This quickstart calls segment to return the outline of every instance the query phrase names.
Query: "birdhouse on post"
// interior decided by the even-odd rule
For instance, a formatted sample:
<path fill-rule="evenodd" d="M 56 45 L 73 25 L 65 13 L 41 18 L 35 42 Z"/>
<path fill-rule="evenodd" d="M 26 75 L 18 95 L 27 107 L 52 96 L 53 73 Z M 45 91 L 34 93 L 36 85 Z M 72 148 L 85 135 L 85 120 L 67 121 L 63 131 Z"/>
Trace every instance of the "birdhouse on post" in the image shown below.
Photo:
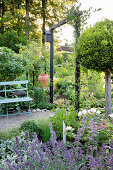
<path fill-rule="evenodd" d="M 52 42 L 52 35 L 51 31 L 45 31 L 45 42 Z"/>

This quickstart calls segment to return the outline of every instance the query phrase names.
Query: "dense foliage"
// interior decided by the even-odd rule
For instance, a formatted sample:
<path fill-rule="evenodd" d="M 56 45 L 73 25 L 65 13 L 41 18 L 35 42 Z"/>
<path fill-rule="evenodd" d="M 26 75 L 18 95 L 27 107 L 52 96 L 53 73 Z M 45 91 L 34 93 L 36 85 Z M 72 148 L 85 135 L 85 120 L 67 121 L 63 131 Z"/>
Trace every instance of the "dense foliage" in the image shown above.
<path fill-rule="evenodd" d="M 59 109 L 61 108 L 57 108 L 56 112 L 54 116 L 50 117 L 50 122 L 52 123 L 53 127 L 53 129 L 55 132 L 58 140 L 61 140 L 63 137 L 63 133 L 62 135 L 63 130 L 62 121 L 63 123 L 63 119 L 64 121 L 66 125 L 66 126 L 70 126 L 74 128 L 74 132 L 76 133 L 78 129 L 79 125 L 78 119 L 77 117 L 78 113 L 73 111 L 75 110 L 72 108 L 71 107 L 69 112 L 67 112 L 65 108 Z"/>
<path fill-rule="evenodd" d="M 9 30 L 4 33 L 5 34 L 0 33 L 0 47 L 5 46 L 3 47 L 7 47 L 11 49 L 17 53 L 19 53 L 19 48 L 20 50 L 19 44 L 26 45 L 27 44 L 27 40 L 25 36 L 25 35 L 20 34 L 19 36 L 16 31 L 12 30 Z"/>
<path fill-rule="evenodd" d="M 106 72 L 108 68 L 109 69 L 112 71 L 113 59 L 113 22 L 109 20 L 105 19 L 107 20 L 96 23 L 94 27 L 91 27 L 84 31 L 80 37 L 77 44 L 77 55 L 78 55 L 80 60 L 83 65 L 84 66 L 89 69 L 95 69 L 99 71 L 103 71 Z"/>
<path fill-rule="evenodd" d="M 19 54 L 17 54 L 13 51 L 10 49 L 6 47 L 1 47 L 0 50 L 0 81 L 6 81 L 15 79 L 15 78 L 20 76 L 25 71 L 25 67 L 27 63 L 26 64 L 26 60 L 22 58 Z"/>
<path fill-rule="evenodd" d="M 86 67 L 88 69 L 94 69 L 98 71 L 104 71 L 105 73 L 106 86 L 105 93 L 105 115 L 106 117 L 110 114 L 112 113 L 111 106 L 111 73 L 113 70 L 112 66 L 113 62 L 113 30 L 113 21 L 107 20 L 107 19 L 104 21 L 102 21 L 95 24 L 95 26 L 90 28 L 83 32 L 83 33 L 79 39 L 77 45 L 77 55 L 82 65 Z"/>
<path fill-rule="evenodd" d="M 33 132 L 37 132 L 35 133 L 39 136 L 39 140 L 41 136 L 40 137 L 41 131 L 41 130 L 33 120 L 25 120 L 27 121 L 23 121 L 19 129 L 20 129 L 20 131 L 26 132 L 24 131 L 29 131 L 30 137 L 31 139 L 33 135 Z"/>

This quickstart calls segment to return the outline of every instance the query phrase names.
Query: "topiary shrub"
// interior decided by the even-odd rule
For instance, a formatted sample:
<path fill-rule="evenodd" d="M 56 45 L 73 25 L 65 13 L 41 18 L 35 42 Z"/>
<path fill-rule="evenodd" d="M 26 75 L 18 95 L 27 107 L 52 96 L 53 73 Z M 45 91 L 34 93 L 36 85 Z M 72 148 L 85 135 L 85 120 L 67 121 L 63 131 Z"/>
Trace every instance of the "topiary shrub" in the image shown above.
<path fill-rule="evenodd" d="M 91 69 L 96 70 L 100 72 L 105 72 L 105 78 L 106 82 L 105 91 L 105 113 L 106 119 L 108 115 L 112 113 L 111 106 L 111 74 L 113 70 L 113 66 L 112 68 L 113 62 L 113 31 L 112 33 L 113 27 L 113 22 L 107 19 L 104 21 L 102 21 L 95 24 L 95 26 L 89 28 L 85 31 L 82 34 L 79 38 L 77 44 L 76 51 L 77 49 L 77 55 L 82 65 L 88 69 Z"/>

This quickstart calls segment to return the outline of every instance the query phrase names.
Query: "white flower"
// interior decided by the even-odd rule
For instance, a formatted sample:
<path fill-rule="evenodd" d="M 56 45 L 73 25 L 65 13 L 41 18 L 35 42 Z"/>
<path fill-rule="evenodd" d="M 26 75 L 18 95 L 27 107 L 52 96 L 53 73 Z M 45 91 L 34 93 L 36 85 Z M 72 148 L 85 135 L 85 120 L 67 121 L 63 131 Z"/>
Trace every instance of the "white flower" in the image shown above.
<path fill-rule="evenodd" d="M 79 111 L 78 115 L 79 117 L 83 115 L 86 115 L 87 114 L 87 110 L 85 109 L 81 111 Z"/>
<path fill-rule="evenodd" d="M 99 110 L 95 113 L 100 114 L 102 112 Z"/>
<path fill-rule="evenodd" d="M 87 110 L 85 109 L 81 112 L 86 115 L 87 114 Z"/>
<path fill-rule="evenodd" d="M 109 117 L 113 118 L 113 114 L 110 114 Z"/>
<path fill-rule="evenodd" d="M 53 115 L 48 116 L 51 117 L 53 117 Z"/>
<path fill-rule="evenodd" d="M 71 131 L 72 129 L 72 127 L 71 126 L 67 126 L 66 129 L 66 131 Z"/>
<path fill-rule="evenodd" d="M 89 115 L 90 114 L 90 110 L 88 110 Z"/>
<path fill-rule="evenodd" d="M 80 111 L 79 110 L 78 117 L 82 116 L 82 112 Z"/>
<path fill-rule="evenodd" d="M 90 112 L 95 113 L 96 112 L 96 108 L 92 108 L 91 107 Z"/>

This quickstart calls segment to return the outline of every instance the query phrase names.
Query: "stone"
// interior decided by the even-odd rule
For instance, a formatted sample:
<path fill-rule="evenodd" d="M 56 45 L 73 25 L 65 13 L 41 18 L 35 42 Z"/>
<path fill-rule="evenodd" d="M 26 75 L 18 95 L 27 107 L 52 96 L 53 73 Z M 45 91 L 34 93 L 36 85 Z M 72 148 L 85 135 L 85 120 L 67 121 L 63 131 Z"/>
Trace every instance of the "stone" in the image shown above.
<path fill-rule="evenodd" d="M 34 108 L 32 111 L 33 113 L 37 111 L 35 110 Z"/>
<path fill-rule="evenodd" d="M 41 110 L 40 109 L 36 109 L 36 111 L 40 112 Z"/>
<path fill-rule="evenodd" d="M 46 111 L 42 110 L 40 111 L 44 113 Z"/>

